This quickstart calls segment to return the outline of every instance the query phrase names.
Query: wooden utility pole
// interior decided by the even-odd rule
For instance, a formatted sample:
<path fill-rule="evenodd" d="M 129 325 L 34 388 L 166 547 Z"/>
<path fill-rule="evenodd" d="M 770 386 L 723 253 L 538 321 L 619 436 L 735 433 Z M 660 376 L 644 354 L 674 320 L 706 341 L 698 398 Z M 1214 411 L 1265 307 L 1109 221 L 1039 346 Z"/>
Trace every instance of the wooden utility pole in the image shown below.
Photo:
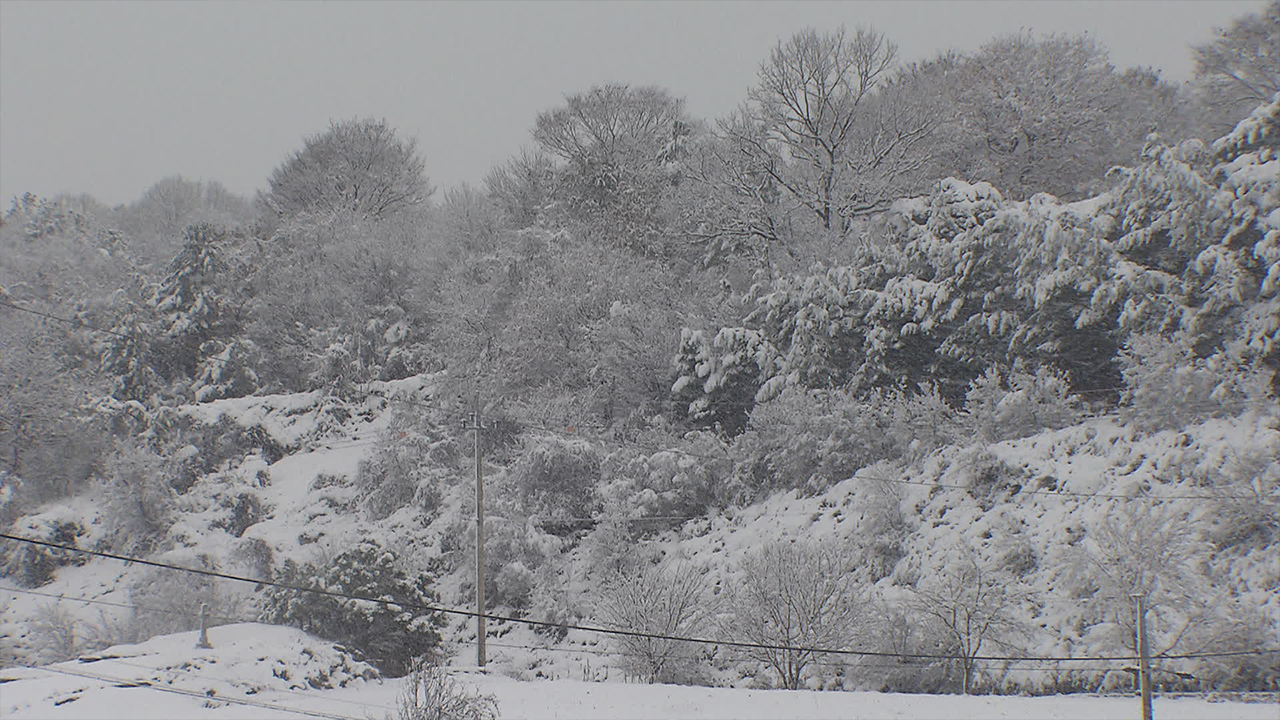
<path fill-rule="evenodd" d="M 1139 658 L 1139 682 L 1140 686 L 1143 720 L 1152 720 L 1153 716 L 1152 699 L 1152 692 L 1149 657 L 1149 649 L 1145 617 L 1146 611 L 1144 594 L 1136 594 L 1132 596 L 1136 603 L 1136 619 L 1135 628 L 1137 636 L 1137 646 Z"/>
<path fill-rule="evenodd" d="M 486 666 L 486 630 L 485 563 L 484 488 L 481 448 L 481 434 L 482 426 L 479 402 L 477 397 L 474 411 L 471 415 L 470 425 L 463 428 L 474 432 L 474 466 L 476 489 L 476 520 L 477 524 L 475 565 L 476 569 L 477 641 L 477 666 L 482 669 Z"/>

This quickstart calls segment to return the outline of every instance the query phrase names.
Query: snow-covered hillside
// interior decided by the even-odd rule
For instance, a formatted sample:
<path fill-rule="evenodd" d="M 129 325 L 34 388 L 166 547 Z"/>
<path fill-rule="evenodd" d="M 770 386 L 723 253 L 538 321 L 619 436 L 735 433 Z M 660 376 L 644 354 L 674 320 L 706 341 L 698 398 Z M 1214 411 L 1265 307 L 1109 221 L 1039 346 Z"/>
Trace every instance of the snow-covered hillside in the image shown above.
<path fill-rule="evenodd" d="M 1131 607 L 1080 576 L 1080 563 L 1107 555 L 1101 537 L 1128 538 L 1120 520 L 1138 518 L 1138 536 L 1165 536 L 1193 528 L 1176 557 L 1135 557 L 1136 564 L 1188 565 L 1213 582 L 1205 601 L 1239 619 L 1238 635 L 1208 637 L 1196 620 L 1198 609 L 1177 604 L 1152 614 L 1158 630 L 1178 640 L 1156 651 L 1177 654 L 1274 646 L 1280 630 L 1280 564 L 1275 546 L 1247 533 L 1249 512 L 1271 512 L 1280 475 L 1280 431 L 1273 415 L 1253 413 L 1144 436 L 1106 416 L 1017 440 L 948 446 L 911 461 L 881 462 L 814 495 L 790 491 L 640 538 L 644 558 L 678 558 L 699 569 L 712 598 L 734 583 L 742 559 L 769 542 L 793 540 L 846 548 L 865 561 L 867 607 L 887 607 L 961 555 L 1007 572 L 1020 589 L 1008 612 L 1019 628 L 1016 645 L 989 645 L 982 654 L 1087 658 L 1126 655 L 1122 622 Z M 277 576 L 286 565 L 325 561 L 364 538 L 379 538 L 415 572 L 430 571 L 444 607 L 470 608 L 473 570 L 469 557 L 473 487 L 459 457 L 429 504 L 415 501 L 377 518 L 361 504 L 370 491 L 356 480 L 381 438 L 411 436 L 394 414 L 407 403 L 429 403 L 434 380 L 427 376 L 377 386 L 358 404 L 337 403 L 321 393 L 225 400 L 180 409 L 199 426 L 226 429 L 231 422 L 259 443 L 196 480 L 178 500 L 181 511 L 152 559 L 259 579 Z M 120 639 L 131 605 L 188 617 L 208 602 L 215 624 L 257 620 L 263 588 L 224 580 L 189 588 L 166 585 L 164 571 L 103 559 L 65 556 L 47 584 L 24 588 L 16 572 L 0 579 L 1 636 L 23 666 L 59 660 Z M 599 625 L 593 608 L 604 575 L 599 557 L 604 527 L 549 534 L 535 522 L 512 523 L 511 504 L 503 500 L 505 469 L 496 467 L 490 550 L 501 571 L 491 589 L 491 613 Z M 491 673 L 524 680 L 621 680 L 625 677 L 612 640 L 591 632 L 541 633 L 517 623 L 492 622 L 489 629 Z M 992 662 L 981 664 L 980 675 L 989 687 L 1039 692 L 1128 689 L 1127 662 Z M 93 548 L 108 535 L 101 498 L 80 496 L 19 519 L 10 532 Z M 632 708 L 721 707 L 713 690 L 620 688 L 606 690 L 567 683 L 565 718 L 613 706 Z M 772 708 L 783 715 L 829 717 L 836 707 L 856 708 L 848 717 L 928 714 L 931 700 L 828 695 L 774 705 L 738 694 L 741 709 Z M 22 670 L 24 695 L 2 690 L 7 706 L 41 717 L 49 702 L 74 696 L 83 681 Z M 708 681 L 743 688 L 768 687 L 768 673 L 716 647 L 707 652 Z M 869 691 L 885 687 L 868 659 L 828 659 L 837 670 L 809 680 L 810 687 Z M 350 660 L 295 649 L 303 640 L 287 629 L 231 630 L 232 648 L 283 633 L 271 657 L 297 664 L 294 652 L 337 663 L 353 678 L 362 674 Z M 536 545 L 542 555 L 529 605 L 503 605 L 504 592 L 522 559 L 503 554 Z M 248 691 L 269 662 L 235 649 L 218 666 L 252 664 L 215 676 Z M 1094 714 L 1081 703 L 1097 702 L 1104 715 L 1112 700 L 1082 699 L 1025 706 L 1033 714 L 1055 718 Z M 470 662 L 473 627 L 465 618 L 450 620 L 443 631 L 445 645 L 458 652 L 455 662 Z M 481 683 L 502 698 L 503 708 L 523 707 L 525 689 L 490 676 Z M 189 635 L 144 642 L 132 656 L 190 644 Z M 103 663 L 66 665 L 113 677 L 130 674 Z M 97 701 L 59 704 L 57 712 L 73 718 Z M 1161 671 L 1199 670 L 1191 660 L 1165 660 Z M 995 712 L 994 700 L 972 699 L 974 717 Z M 253 710 L 221 708 L 216 716 L 249 716 Z M 525 534 L 522 546 L 508 542 L 511 524 Z M 22 566 L 24 555 L 9 547 L 9 568 Z M 254 496 L 252 513 L 235 501 L 246 491 Z M 177 601 L 152 608 L 161 589 Z M 309 664 L 290 671 L 291 677 L 313 673 Z M 1021 715 L 1021 709 L 999 705 L 1000 714 Z M 124 690 L 107 688 L 96 691 L 114 699 Z M 584 700 L 594 692 L 606 698 L 593 705 Z M 386 689 L 368 691 L 388 702 Z M 861 647 L 882 647 L 870 636 Z M 333 680 L 331 667 L 314 671 Z M 530 690 L 539 698 L 561 694 Z"/>

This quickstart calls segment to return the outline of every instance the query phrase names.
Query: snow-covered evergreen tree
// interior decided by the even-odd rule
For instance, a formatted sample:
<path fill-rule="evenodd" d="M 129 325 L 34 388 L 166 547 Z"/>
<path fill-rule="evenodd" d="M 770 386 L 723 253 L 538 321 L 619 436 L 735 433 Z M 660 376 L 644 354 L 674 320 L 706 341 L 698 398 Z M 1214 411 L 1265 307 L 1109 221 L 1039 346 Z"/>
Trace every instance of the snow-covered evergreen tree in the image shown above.
<path fill-rule="evenodd" d="M 169 265 L 167 275 L 159 284 L 151 301 L 158 316 L 160 334 L 156 348 L 158 365 L 168 378 L 195 377 L 202 359 L 201 350 L 210 341 L 225 338 L 237 329 L 235 311 L 223 292 L 229 267 L 224 253 L 228 239 L 224 231 L 209 224 L 197 224 L 186 228 L 182 249 Z"/>
<path fill-rule="evenodd" d="M 154 368 L 152 345 L 154 341 L 154 327 L 148 322 L 143 311 L 135 308 L 124 316 L 114 327 L 111 334 L 103 344 L 100 359 L 100 368 L 109 378 L 109 395 L 117 400 L 147 404 L 164 386 L 164 380 Z"/>
<path fill-rule="evenodd" d="M 1138 167 L 1123 171 L 1105 210 L 1118 220 L 1113 246 L 1120 256 L 1094 293 L 1092 313 L 1115 313 L 1121 329 L 1126 332 L 1187 333 L 1201 358 L 1227 349 L 1258 359 L 1273 373 L 1280 371 L 1280 96 L 1263 105 L 1210 148 L 1192 140 L 1173 147 L 1151 140 Z"/>

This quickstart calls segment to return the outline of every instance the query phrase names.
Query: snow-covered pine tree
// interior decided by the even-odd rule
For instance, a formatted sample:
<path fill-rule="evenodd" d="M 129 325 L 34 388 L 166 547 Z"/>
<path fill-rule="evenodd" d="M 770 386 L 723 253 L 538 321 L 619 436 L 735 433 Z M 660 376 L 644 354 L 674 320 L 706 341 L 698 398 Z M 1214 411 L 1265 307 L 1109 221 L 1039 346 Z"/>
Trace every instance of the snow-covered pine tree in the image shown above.
<path fill-rule="evenodd" d="M 720 432 L 731 437 L 741 433 L 745 426 L 759 386 L 761 347 L 760 333 L 744 328 L 724 328 L 709 342 L 702 331 L 684 327 L 675 362 L 677 379 L 671 389 L 671 396 L 687 419 L 698 427 L 718 428 Z"/>
<path fill-rule="evenodd" d="M 1119 221 L 1112 238 L 1119 258 L 1093 294 L 1091 314 L 1114 314 L 1123 333 L 1187 333 L 1198 357 L 1205 357 L 1232 347 L 1242 360 L 1257 359 L 1273 374 L 1273 388 L 1280 379 L 1280 295 L 1280 96 L 1259 108 L 1210 149 L 1195 140 L 1168 147 L 1152 137 L 1137 167 L 1120 171 L 1120 179 L 1104 210 Z"/>
<path fill-rule="evenodd" d="M 1118 340 L 1107 315 L 1088 316 L 1090 297 L 1111 259 L 1111 249 L 1095 235 L 1096 201 L 1065 205 L 1044 194 L 1025 202 L 1007 202 L 992 186 L 949 178 L 941 182 L 930 197 L 898 202 L 889 214 L 885 241 L 858 251 L 851 264 L 780 277 L 755 291 L 757 306 L 744 322 L 763 337 L 762 381 L 767 395 L 786 385 L 832 388 L 848 384 L 856 391 L 936 383 L 950 402 L 960 403 L 970 380 L 992 365 L 1011 367 L 1017 362 L 1053 366 L 1067 373 L 1075 387 L 1114 386 L 1118 381 L 1113 361 Z"/>
<path fill-rule="evenodd" d="M 156 359 L 161 373 L 170 379 L 195 377 L 202 360 L 201 349 L 210 341 L 225 338 L 232 334 L 237 325 L 234 310 L 222 292 L 228 267 L 224 254 L 227 238 L 224 230 L 204 223 L 188 227 L 184 233 L 183 248 L 169 265 L 168 273 L 158 286 L 151 301 L 159 318 L 160 334 L 157 340 Z"/>
<path fill-rule="evenodd" d="M 117 400 L 147 404 L 164 386 L 164 379 L 154 370 L 152 346 L 156 330 L 145 316 L 145 311 L 135 308 L 129 312 L 113 327 L 111 334 L 103 344 L 100 356 L 100 368 L 111 378 L 109 395 Z"/>

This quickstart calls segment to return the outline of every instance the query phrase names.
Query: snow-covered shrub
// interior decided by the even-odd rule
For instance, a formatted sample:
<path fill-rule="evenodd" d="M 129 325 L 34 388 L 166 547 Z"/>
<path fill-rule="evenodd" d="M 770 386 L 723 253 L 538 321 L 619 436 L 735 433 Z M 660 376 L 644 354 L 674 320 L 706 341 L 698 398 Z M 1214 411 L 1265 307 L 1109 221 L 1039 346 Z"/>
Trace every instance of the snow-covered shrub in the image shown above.
<path fill-rule="evenodd" d="M 491 593 L 494 603 L 520 610 L 526 609 L 530 602 L 535 580 L 535 572 L 521 561 L 517 560 L 503 565 L 496 575 L 492 584 L 493 592 Z"/>
<path fill-rule="evenodd" d="M 594 447 L 589 442 L 554 438 L 539 438 L 531 440 L 511 470 L 510 480 L 523 516 L 535 519 L 541 527 L 558 532 L 572 532 L 593 516 L 599 505 L 597 493 L 601 470 L 601 461 Z"/>
<path fill-rule="evenodd" d="M 110 545 L 113 550 L 130 554 L 144 554 L 154 550 L 171 524 L 176 507 L 176 495 L 168 480 L 170 468 L 164 459 L 142 444 L 135 442 L 120 442 L 113 453 L 109 456 L 104 469 L 104 482 L 101 489 L 105 502 L 104 512 Z"/>
<path fill-rule="evenodd" d="M 374 520 L 382 519 L 405 507 L 413 506 L 421 510 L 428 522 L 434 517 L 441 503 L 443 487 L 455 480 L 460 459 L 457 439 L 418 407 L 400 404 L 391 411 L 391 421 L 370 455 L 360 463 L 355 480 L 363 500 L 364 508 Z"/>
<path fill-rule="evenodd" d="M 597 520 L 596 533 L 607 523 L 627 523 L 626 518 L 652 518 L 634 523 L 636 536 L 649 535 L 680 526 L 681 519 L 704 514 L 711 508 L 727 502 L 725 478 L 731 473 L 731 463 L 724 442 L 712 432 L 690 433 L 668 450 L 657 451 L 624 449 L 606 455 L 602 463 L 602 476 L 607 481 L 599 490 L 602 508 Z M 626 547 L 615 547 L 607 549 L 625 551 Z"/>
<path fill-rule="evenodd" d="M 962 453 L 955 462 L 961 472 L 966 478 L 966 487 L 970 495 L 978 501 L 979 506 L 984 512 L 992 509 L 995 505 L 1020 491 L 1024 482 L 1028 479 L 1024 470 L 1012 466 L 997 456 L 984 446 L 977 446 Z"/>
<path fill-rule="evenodd" d="M 901 508 L 901 485 L 869 479 L 857 491 L 856 503 L 848 512 L 859 512 L 855 542 L 860 554 L 860 564 L 868 579 L 873 583 L 891 575 L 898 561 L 905 555 L 905 543 L 909 534 L 909 527 Z"/>
<path fill-rule="evenodd" d="M 171 483 L 179 492 L 185 492 L 203 475 L 218 470 L 226 463 L 233 464 L 255 453 L 261 455 L 262 467 L 252 480 L 253 485 L 263 487 L 270 484 L 269 471 L 264 467 L 284 457 L 286 449 L 259 425 L 245 426 L 224 415 L 211 423 L 201 422 L 189 416 L 183 416 L 172 422 L 172 427 L 156 431 L 163 446 L 175 448 L 168 453 L 173 457 L 174 477 Z"/>
<path fill-rule="evenodd" d="M 202 403 L 225 398 L 235 398 L 251 395 L 259 389 L 261 381 L 256 369 L 260 362 L 260 353 L 253 341 L 246 338 L 233 338 L 229 340 L 209 340 L 199 348 L 203 358 L 195 372 L 191 387 L 195 400 Z"/>
<path fill-rule="evenodd" d="M 1213 522 L 1212 539 L 1218 549 L 1236 548 L 1245 551 L 1272 547 L 1280 538 L 1280 458 L 1280 448 L 1274 443 L 1257 446 L 1235 453 L 1229 462 L 1214 476 L 1207 479 L 1212 491 L 1224 495 L 1211 517 Z"/>
<path fill-rule="evenodd" d="M 34 636 L 32 651 L 37 664 L 50 664 L 74 658 L 87 648 L 81 635 L 82 625 L 75 613 L 65 606 L 60 599 L 40 607 L 36 612 L 31 624 Z"/>
<path fill-rule="evenodd" d="M 434 443 L 415 434 L 382 441 L 373 454 L 359 465 L 356 482 L 361 492 L 364 508 L 374 520 L 386 518 L 402 508 L 412 506 L 421 510 L 427 521 L 435 517 L 442 501 L 442 487 L 456 476 L 457 470 L 431 462 L 441 453 L 434 452 L 432 446 L 442 443 L 452 446 L 453 440 L 438 441 Z"/>
<path fill-rule="evenodd" d="M 1026 437 L 1047 429 L 1058 429 L 1078 423 L 1083 414 L 1078 396 L 1071 395 L 1067 377 L 1043 365 L 1031 373 L 1014 371 L 1006 374 L 993 367 L 972 382 L 966 395 L 965 417 L 980 439 L 990 442 Z"/>
<path fill-rule="evenodd" d="M 639 510 L 639 501 L 642 495 L 635 492 L 630 482 L 622 480 L 608 483 L 600 492 L 604 497 L 602 509 L 596 517 L 594 526 L 583 538 L 580 545 L 586 555 L 589 567 L 593 573 L 605 574 L 616 571 L 633 561 L 636 554 L 642 547 L 638 541 L 648 529 L 648 525 L 657 525 L 661 528 L 670 528 L 673 521 L 648 521 L 635 519 L 644 515 Z"/>
<path fill-rule="evenodd" d="M 372 599 L 368 600 L 340 597 L 301 590 L 274 588 L 270 590 L 262 615 L 263 622 L 289 625 L 326 639 L 341 643 L 362 654 L 363 658 L 391 677 L 403 676 L 410 671 L 413 659 L 434 649 L 440 642 L 439 628 L 443 622 L 439 613 L 423 608 L 432 606 L 439 601 L 424 575 L 410 576 L 400 569 L 395 554 L 374 540 L 363 540 L 324 566 L 286 564 L 281 581 L 292 586 Z"/>
<path fill-rule="evenodd" d="M 274 562 L 274 552 L 271 546 L 264 540 L 260 538 L 242 538 L 232 553 L 232 559 L 248 569 L 253 577 L 268 578 L 273 574 Z"/>
<path fill-rule="evenodd" d="M 84 565 L 89 557 L 84 554 L 13 541 L 0 541 L 0 576 L 8 577 L 27 587 L 38 587 L 53 581 L 56 568 L 73 565 Z M 36 516 L 19 519 L 9 530 L 15 535 L 72 547 L 78 546 L 78 539 L 85 535 L 85 528 L 77 520 L 51 518 Z"/>
<path fill-rule="evenodd" d="M 1039 563 L 1039 558 L 1034 548 L 1026 540 L 1016 543 L 1002 554 L 999 561 L 1001 570 L 1009 573 L 1014 577 L 1021 578 L 1035 570 Z"/>
<path fill-rule="evenodd" d="M 483 695 L 468 689 L 450 674 L 435 656 L 427 655 L 413 661 L 406 680 L 405 688 L 400 695 L 396 713 L 388 720 L 497 720 L 499 716 L 496 699 L 489 695 Z"/>
<path fill-rule="evenodd" d="M 936 383 L 925 383 L 912 390 L 903 387 L 874 391 L 868 396 L 867 405 L 875 409 L 880 416 L 876 426 L 882 427 L 896 453 L 885 458 L 890 459 L 900 456 L 912 462 L 938 448 L 957 441 L 959 429 L 957 414 L 945 399 Z"/>
<path fill-rule="evenodd" d="M 559 537 L 546 533 L 535 521 L 523 522 L 516 520 L 486 523 L 486 590 L 491 606 L 505 606 L 521 612 L 529 607 L 535 585 L 534 577 L 561 549 L 563 542 Z M 468 550 L 456 557 L 470 557 L 474 551 L 475 536 L 473 529 L 467 533 Z M 474 582 L 474 575 L 468 575 L 468 581 Z"/>
<path fill-rule="evenodd" d="M 771 401 L 758 405 L 751 413 L 747 430 L 734 441 L 731 452 L 735 461 L 734 484 L 741 499 L 750 500 L 780 489 L 801 488 L 807 492 L 818 492 L 850 476 L 857 470 L 877 460 L 895 455 L 899 450 L 879 425 L 878 411 L 844 392 L 788 389 Z"/>
<path fill-rule="evenodd" d="M 1266 395 L 1266 378 L 1250 366 L 1237 363 L 1225 353 L 1218 353 L 1205 358 L 1197 357 L 1187 339 L 1181 336 L 1170 338 L 1150 334 L 1130 336 L 1120 357 L 1126 386 L 1122 400 L 1125 404 L 1121 418 L 1145 431 L 1182 428 L 1208 418 L 1234 416 L 1260 401 Z"/>
<path fill-rule="evenodd" d="M 736 438 L 730 451 L 734 461 L 733 490 L 737 499 L 751 500 L 778 489 L 800 488 L 808 492 L 819 492 L 877 461 L 904 458 L 913 460 L 953 439 L 956 431 L 955 413 L 932 384 L 910 393 L 900 389 L 874 390 L 862 399 L 841 391 L 786 389 L 773 400 L 755 406 L 746 432 Z"/>
<path fill-rule="evenodd" d="M 249 489 L 242 489 L 221 498 L 222 507 L 226 512 L 225 516 L 214 521 L 210 526 L 223 529 L 237 538 L 242 537 L 247 528 L 262 520 L 267 515 L 267 507 L 256 493 Z"/>

